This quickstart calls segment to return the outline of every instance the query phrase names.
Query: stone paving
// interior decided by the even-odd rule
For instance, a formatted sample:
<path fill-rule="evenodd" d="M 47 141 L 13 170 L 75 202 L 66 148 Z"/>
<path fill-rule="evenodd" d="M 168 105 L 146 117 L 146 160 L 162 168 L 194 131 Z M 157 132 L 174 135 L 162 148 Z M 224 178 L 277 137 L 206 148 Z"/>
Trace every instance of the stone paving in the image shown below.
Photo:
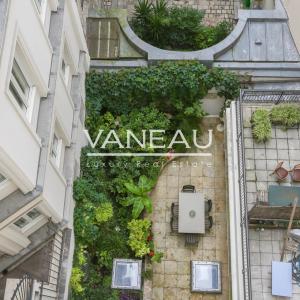
<path fill-rule="evenodd" d="M 270 175 L 279 161 L 284 161 L 284 165 L 288 170 L 295 165 L 300 163 L 300 128 L 295 128 L 285 131 L 278 127 L 272 127 L 272 138 L 266 143 L 258 144 L 253 141 L 250 121 L 252 113 L 258 108 L 263 107 L 260 105 L 243 105 L 244 135 L 245 155 L 246 173 L 248 210 L 250 210 L 256 202 L 258 191 L 265 191 L 266 202 L 267 200 L 267 193 L 269 185 L 278 185 L 276 178 Z M 284 235 L 286 231 L 281 229 L 266 229 L 262 231 L 258 231 L 250 228 L 249 233 L 250 259 L 253 300 L 278 299 L 271 296 L 271 262 L 280 260 L 280 255 L 283 244 Z M 293 299 L 300 299 L 300 287 L 293 283 Z M 290 179 L 279 184 L 290 186 L 291 184 Z M 264 105 L 263 108 L 270 108 L 270 106 Z M 300 185 L 293 182 L 292 185 Z"/>
<path fill-rule="evenodd" d="M 205 118 L 204 125 L 204 133 L 210 128 L 214 130 L 212 147 L 207 150 L 212 153 L 212 157 L 201 157 L 185 159 L 183 158 L 171 162 L 163 171 L 159 179 L 156 187 L 152 195 L 154 210 L 152 216 L 154 237 L 154 241 L 156 248 L 164 253 L 164 257 L 161 263 L 157 263 L 153 264 L 153 273 L 152 280 L 146 280 L 144 290 L 144 299 L 163 300 L 184 300 L 201 299 L 205 300 L 214 299 L 230 299 L 229 294 L 229 288 L 227 234 L 227 218 L 225 173 L 224 150 L 224 132 L 219 132 L 216 128 L 217 124 L 220 123 L 219 118 Z M 198 247 L 193 248 L 185 247 L 184 236 L 170 232 L 171 203 L 178 202 L 178 194 L 184 184 L 191 184 L 195 186 L 197 190 L 213 201 L 213 206 L 211 214 L 214 220 L 214 224 L 211 230 L 201 237 Z M 222 274 L 222 294 L 211 294 L 191 293 L 190 288 L 190 260 L 218 261 L 221 262 Z M 203 134 L 203 140 L 207 141 L 207 134 Z"/>

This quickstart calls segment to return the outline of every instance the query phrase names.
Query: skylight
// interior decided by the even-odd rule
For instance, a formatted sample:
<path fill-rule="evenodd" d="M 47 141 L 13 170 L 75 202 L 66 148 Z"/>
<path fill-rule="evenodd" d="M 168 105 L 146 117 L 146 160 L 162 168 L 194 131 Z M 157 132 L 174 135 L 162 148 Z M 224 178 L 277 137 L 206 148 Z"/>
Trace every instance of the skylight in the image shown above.
<path fill-rule="evenodd" d="M 221 286 L 220 267 L 220 263 L 216 262 L 193 261 L 192 262 L 192 291 L 195 292 L 202 292 L 217 293 L 221 292 Z"/>
<path fill-rule="evenodd" d="M 114 259 L 113 268 L 112 284 L 112 288 L 121 289 L 125 289 L 140 290 L 141 288 L 141 270 L 142 262 L 141 260 L 119 259 Z"/>

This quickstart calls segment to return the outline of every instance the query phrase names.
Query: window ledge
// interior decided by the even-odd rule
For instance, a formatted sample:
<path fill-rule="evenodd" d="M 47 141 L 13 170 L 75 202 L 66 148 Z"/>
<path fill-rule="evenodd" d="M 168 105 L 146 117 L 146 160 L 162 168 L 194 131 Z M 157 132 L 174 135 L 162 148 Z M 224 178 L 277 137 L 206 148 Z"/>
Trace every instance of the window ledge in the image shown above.
<path fill-rule="evenodd" d="M 0 183 L 0 201 L 5 198 L 9 195 L 16 190 L 17 190 L 17 186 L 10 180 L 6 179 L 6 180 Z"/>
<path fill-rule="evenodd" d="M 24 124 L 28 130 L 35 141 L 39 146 L 40 147 L 42 146 L 40 137 L 37 134 L 27 118 L 25 113 L 21 109 L 16 102 L 16 101 L 7 89 L 6 92 L 6 94 L 10 102 Z"/>
<path fill-rule="evenodd" d="M 69 91 L 63 75 L 61 70 L 59 71 L 60 79 L 61 79 L 66 93 L 68 97 L 66 98 L 68 98 L 68 102 L 69 102 L 73 110 L 74 110 L 74 105 L 73 100 L 71 96 L 71 92 Z M 71 81 L 72 79 L 73 74 L 71 77 Z"/>
<path fill-rule="evenodd" d="M 67 182 L 63 174 L 59 168 L 57 166 L 55 162 L 51 156 L 49 160 L 52 167 L 55 171 L 58 176 L 65 186 L 67 186 Z"/>
<path fill-rule="evenodd" d="M 50 51 L 52 53 L 53 53 L 53 49 L 50 41 L 46 31 L 45 28 L 43 21 L 42 21 L 40 12 L 35 2 L 35 0 L 31 0 L 31 2 L 33 6 L 35 14 L 39 21 L 40 27 L 42 27 L 41 30 L 42 28 L 43 35 Z"/>

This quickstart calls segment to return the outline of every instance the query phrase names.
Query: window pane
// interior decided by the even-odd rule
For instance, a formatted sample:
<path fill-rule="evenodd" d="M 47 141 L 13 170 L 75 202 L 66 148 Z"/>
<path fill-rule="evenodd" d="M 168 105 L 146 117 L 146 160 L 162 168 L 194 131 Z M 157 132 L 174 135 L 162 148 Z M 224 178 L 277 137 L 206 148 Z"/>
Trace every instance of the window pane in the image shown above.
<path fill-rule="evenodd" d="M 0 172 L 0 183 L 4 181 L 6 179 Z"/>
<path fill-rule="evenodd" d="M 30 87 L 20 67 L 15 59 L 14 59 L 11 77 L 9 88 L 11 92 L 15 99 L 18 103 L 21 108 L 26 111 L 28 103 L 28 99 Z"/>
<path fill-rule="evenodd" d="M 66 68 L 66 64 L 63 58 L 62 62 L 62 66 L 61 66 L 63 74 L 65 75 Z"/>
<path fill-rule="evenodd" d="M 26 96 L 28 96 L 29 89 L 29 85 L 27 81 L 16 60 L 14 60 L 13 66 L 12 73 L 17 82 L 17 83 L 24 94 Z"/>
<path fill-rule="evenodd" d="M 35 0 L 36 3 L 39 9 L 41 6 L 42 0 Z"/>
<path fill-rule="evenodd" d="M 18 92 L 15 87 L 12 83 L 10 83 L 9 88 L 13 96 L 21 108 L 21 109 L 26 111 L 26 106 L 25 106 L 22 98 Z"/>
<path fill-rule="evenodd" d="M 31 218 L 33 220 L 42 214 L 36 209 L 34 209 L 32 210 L 31 211 L 27 213 L 27 216 Z"/>
<path fill-rule="evenodd" d="M 22 217 L 20 219 L 15 222 L 14 221 L 14 225 L 15 225 L 20 228 L 22 228 L 26 226 L 29 222 L 29 221 Z"/>
<path fill-rule="evenodd" d="M 58 143 L 59 141 L 56 135 L 54 134 L 53 138 L 52 147 L 51 154 L 53 158 L 57 158 L 58 150 Z"/>

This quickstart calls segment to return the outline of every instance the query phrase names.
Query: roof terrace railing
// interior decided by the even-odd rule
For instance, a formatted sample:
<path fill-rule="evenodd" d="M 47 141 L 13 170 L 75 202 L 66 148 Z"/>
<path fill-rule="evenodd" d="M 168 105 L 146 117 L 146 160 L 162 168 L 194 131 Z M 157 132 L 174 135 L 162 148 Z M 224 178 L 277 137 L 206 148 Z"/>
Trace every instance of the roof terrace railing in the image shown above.
<path fill-rule="evenodd" d="M 300 100 L 300 90 L 241 90 L 240 97 L 240 101 L 244 102 L 261 103 L 275 103 L 273 104 L 286 103 L 299 102 Z"/>

